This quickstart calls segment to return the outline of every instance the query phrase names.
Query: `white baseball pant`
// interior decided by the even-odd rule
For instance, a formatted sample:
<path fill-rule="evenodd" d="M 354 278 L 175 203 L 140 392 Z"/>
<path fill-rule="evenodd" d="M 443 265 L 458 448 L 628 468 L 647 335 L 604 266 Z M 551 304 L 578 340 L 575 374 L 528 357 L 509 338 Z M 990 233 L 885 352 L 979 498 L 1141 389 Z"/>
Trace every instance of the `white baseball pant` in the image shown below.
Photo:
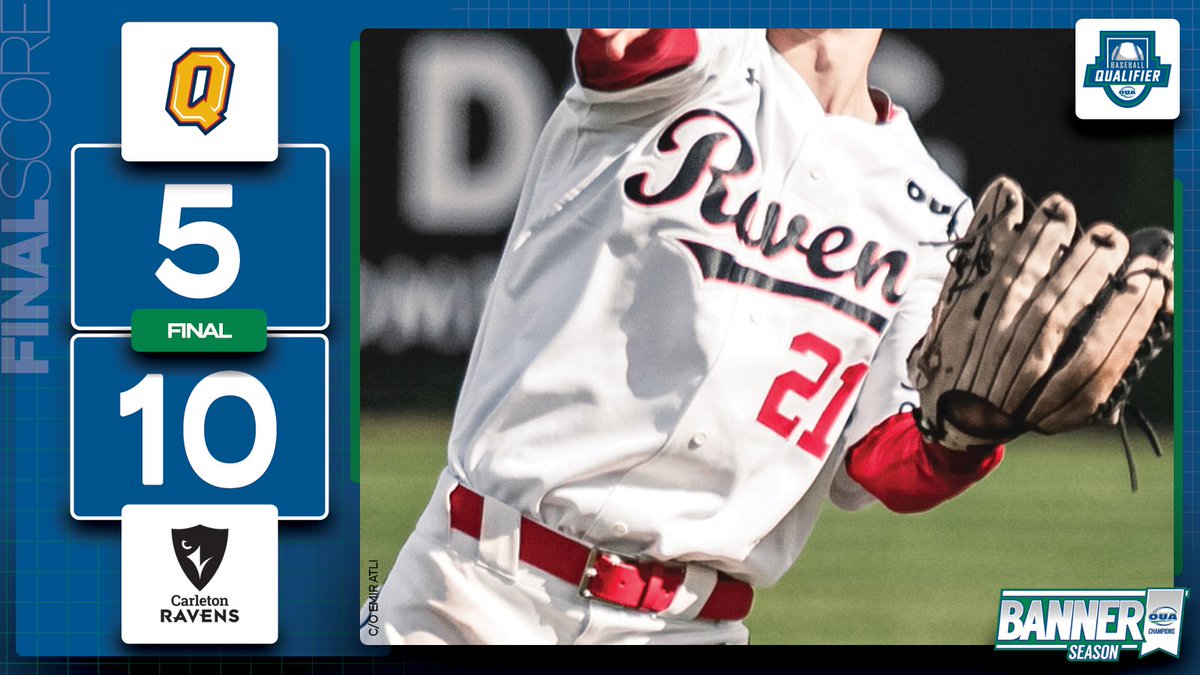
<path fill-rule="evenodd" d="M 398 557 L 379 593 L 364 605 L 360 618 L 362 642 L 372 644 L 748 644 L 748 630 L 741 621 L 686 620 L 647 613 L 580 597 L 577 587 L 522 562 L 507 566 L 498 559 L 515 560 L 515 556 L 493 555 L 492 551 L 516 550 L 516 538 L 491 537 L 483 547 L 475 538 L 450 528 L 448 495 L 457 483 L 447 469 L 440 478 L 435 493 Z"/>

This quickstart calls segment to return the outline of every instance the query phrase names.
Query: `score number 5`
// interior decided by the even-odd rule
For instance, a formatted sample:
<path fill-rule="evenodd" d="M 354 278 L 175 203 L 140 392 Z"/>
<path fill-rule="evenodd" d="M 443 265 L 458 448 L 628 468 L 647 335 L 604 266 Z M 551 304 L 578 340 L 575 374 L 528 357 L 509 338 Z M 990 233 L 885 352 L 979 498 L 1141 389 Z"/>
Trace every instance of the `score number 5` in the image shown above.
<path fill-rule="evenodd" d="M 222 225 L 209 221 L 197 221 L 182 225 L 182 208 L 231 208 L 233 203 L 232 184 L 166 184 L 164 188 L 163 202 L 158 243 L 172 252 L 190 245 L 206 245 L 217 253 L 217 264 L 212 271 L 197 274 L 185 271 L 168 258 L 157 269 L 155 276 L 173 293 L 191 299 L 205 299 L 217 296 L 228 290 L 234 283 L 240 270 L 240 250 L 234 235 Z"/>

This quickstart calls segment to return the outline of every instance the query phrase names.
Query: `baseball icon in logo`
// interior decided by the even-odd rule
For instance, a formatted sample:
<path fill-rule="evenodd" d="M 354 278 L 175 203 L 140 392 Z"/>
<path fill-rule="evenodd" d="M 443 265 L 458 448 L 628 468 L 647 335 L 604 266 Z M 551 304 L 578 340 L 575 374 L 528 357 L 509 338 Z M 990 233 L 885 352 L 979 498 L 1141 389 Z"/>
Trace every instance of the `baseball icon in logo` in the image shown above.
<path fill-rule="evenodd" d="M 1144 61 L 1145 57 L 1143 49 L 1134 42 L 1128 41 L 1123 41 L 1118 44 L 1110 57 L 1110 61 Z"/>
<path fill-rule="evenodd" d="M 215 529 L 198 525 L 187 529 L 172 529 L 172 536 L 174 551 L 183 572 L 198 591 L 203 589 L 215 575 L 222 561 L 226 548 L 228 537 L 228 529 Z"/>

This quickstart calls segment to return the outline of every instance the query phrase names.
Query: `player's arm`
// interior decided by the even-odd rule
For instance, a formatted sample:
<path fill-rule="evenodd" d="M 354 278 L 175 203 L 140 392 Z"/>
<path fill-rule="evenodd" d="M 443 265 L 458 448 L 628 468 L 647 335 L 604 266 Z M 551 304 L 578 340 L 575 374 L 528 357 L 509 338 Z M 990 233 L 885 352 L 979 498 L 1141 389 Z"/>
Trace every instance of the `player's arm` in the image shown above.
<path fill-rule="evenodd" d="M 722 75 L 716 64 L 737 60 L 753 41 L 766 39 L 757 31 L 723 31 L 684 29 L 586 29 L 567 31 L 574 44 L 574 65 L 578 82 L 571 95 L 589 104 L 636 104 L 646 110 L 669 107 L 693 96 L 709 81 Z"/>
<path fill-rule="evenodd" d="M 967 451 L 951 450 L 924 439 L 910 410 L 917 404 L 918 395 L 909 381 L 906 359 L 913 346 L 925 334 L 948 268 L 943 249 L 930 252 L 919 275 L 913 281 L 875 356 L 853 414 L 844 435 L 850 446 L 831 484 L 830 499 L 841 509 L 855 510 L 877 500 L 893 511 L 905 513 L 926 511 L 960 494 L 994 470 L 1003 457 L 1003 446 L 985 447 Z M 963 227 L 971 218 L 971 209 L 966 205 L 957 217 Z"/>
<path fill-rule="evenodd" d="M 667 77 L 694 64 L 699 53 L 699 40 L 696 29 L 586 29 L 579 32 L 575 53 L 575 65 L 580 84 L 586 89 L 598 92 L 614 92 L 626 90 Z"/>

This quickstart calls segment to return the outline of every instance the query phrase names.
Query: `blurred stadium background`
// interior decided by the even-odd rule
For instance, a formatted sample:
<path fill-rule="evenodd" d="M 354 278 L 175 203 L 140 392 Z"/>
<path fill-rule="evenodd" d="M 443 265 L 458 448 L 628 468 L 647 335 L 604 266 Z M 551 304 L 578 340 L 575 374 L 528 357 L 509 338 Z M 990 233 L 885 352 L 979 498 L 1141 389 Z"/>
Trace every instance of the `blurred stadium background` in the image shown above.
<path fill-rule="evenodd" d="M 367 30 L 361 40 L 362 291 L 361 336 L 362 559 L 376 559 L 386 571 L 432 491 L 436 475 L 444 465 L 451 416 L 486 293 L 511 221 L 533 143 L 572 75 L 568 41 L 561 31 L 417 31 Z M 1015 442 L 998 473 L 967 494 L 927 515 L 899 516 L 877 507 L 851 515 L 828 507 L 798 564 L 778 586 L 761 592 L 749 622 L 754 643 L 991 643 L 1001 587 L 1141 587 L 1171 582 L 1173 561 L 1172 361 L 1165 352 L 1140 386 L 1134 400 L 1157 424 L 1169 456 L 1155 460 L 1143 438 L 1134 437 L 1141 487 L 1131 494 L 1117 432 L 1090 430 L 1055 439 L 1029 438 Z M 978 31 L 889 31 L 872 68 L 872 81 L 908 109 L 932 154 L 973 195 L 997 173 L 1013 174 L 1034 197 L 1059 190 L 1077 202 L 1081 220 L 1109 219 L 1125 228 L 1171 224 L 1172 157 L 1171 123 L 1082 122 L 1073 115 L 1073 34 L 1069 31 Z"/>

